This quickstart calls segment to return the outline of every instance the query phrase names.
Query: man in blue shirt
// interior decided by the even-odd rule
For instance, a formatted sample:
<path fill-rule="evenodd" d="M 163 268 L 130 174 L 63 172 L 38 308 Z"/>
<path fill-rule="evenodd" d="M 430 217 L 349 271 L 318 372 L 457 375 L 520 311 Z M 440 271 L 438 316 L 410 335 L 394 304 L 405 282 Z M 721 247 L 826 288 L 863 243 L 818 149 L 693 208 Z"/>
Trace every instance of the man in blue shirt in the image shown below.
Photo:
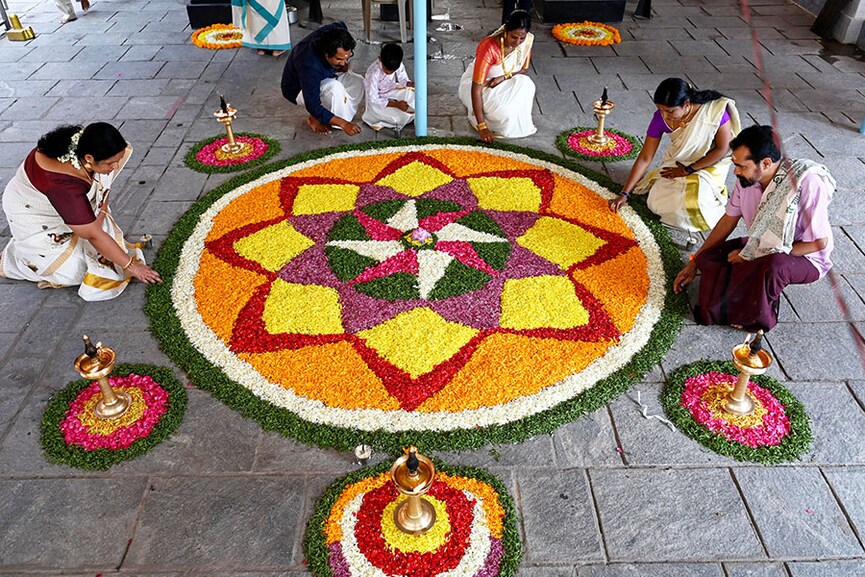
<path fill-rule="evenodd" d="M 364 93 L 363 77 L 349 70 L 349 61 L 356 43 L 343 22 L 335 22 L 318 29 L 299 42 L 291 51 L 282 76 L 281 87 L 284 97 L 294 104 L 304 104 L 309 114 L 307 122 L 315 133 L 331 133 L 331 127 L 342 129 L 347 135 L 355 135 L 361 132 L 361 127 L 352 122 Z"/>

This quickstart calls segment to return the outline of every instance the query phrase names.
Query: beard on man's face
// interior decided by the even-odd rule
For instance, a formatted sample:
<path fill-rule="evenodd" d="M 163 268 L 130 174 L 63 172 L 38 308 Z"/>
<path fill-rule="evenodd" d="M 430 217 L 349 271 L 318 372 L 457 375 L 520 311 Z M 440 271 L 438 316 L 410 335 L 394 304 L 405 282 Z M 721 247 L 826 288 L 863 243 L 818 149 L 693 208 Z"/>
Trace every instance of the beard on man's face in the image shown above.
<path fill-rule="evenodd" d="M 758 181 L 750 179 L 743 176 L 737 176 L 737 178 L 740 184 L 743 188 L 747 188 L 755 184 Z"/>

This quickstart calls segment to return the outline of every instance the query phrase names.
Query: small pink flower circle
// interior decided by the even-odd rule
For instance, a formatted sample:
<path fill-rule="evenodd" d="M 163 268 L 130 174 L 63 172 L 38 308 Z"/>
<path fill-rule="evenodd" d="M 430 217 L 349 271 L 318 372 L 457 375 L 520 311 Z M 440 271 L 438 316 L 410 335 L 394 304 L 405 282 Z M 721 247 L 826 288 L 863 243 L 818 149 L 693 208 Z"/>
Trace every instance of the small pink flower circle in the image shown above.
<path fill-rule="evenodd" d="M 103 448 L 113 450 L 126 449 L 137 440 L 148 436 L 168 409 L 168 392 L 149 376 L 131 374 L 124 377 L 110 377 L 109 381 L 113 389 L 130 391 L 137 389 L 132 396 L 133 404 L 138 403 L 144 406 L 131 406 L 129 412 L 140 412 L 140 416 L 131 423 L 125 423 L 106 434 L 96 430 L 95 417 L 89 413 L 88 406 L 100 392 L 98 383 L 94 382 L 87 387 L 69 404 L 69 408 L 59 426 L 67 444 L 80 446 L 88 451 Z"/>
<path fill-rule="evenodd" d="M 622 156 L 630 153 L 634 146 L 632 142 L 626 138 L 616 133 L 607 130 L 605 134 L 612 139 L 606 145 L 600 146 L 595 145 L 588 141 L 588 137 L 596 133 L 595 129 L 588 129 L 571 133 L 567 139 L 567 144 L 570 149 L 583 155 L 588 156 L 601 158 Z"/>
<path fill-rule="evenodd" d="M 729 374 L 714 372 L 709 372 L 693 376 L 685 382 L 680 404 L 687 409 L 694 420 L 708 429 L 723 436 L 729 441 L 737 442 L 750 447 L 771 446 L 779 445 L 792 429 L 785 412 L 785 408 L 771 392 L 753 382 L 748 382 L 748 390 L 755 400 L 759 402 L 766 411 L 759 426 L 741 427 L 732 422 L 713 413 L 705 400 L 707 395 L 717 391 L 720 386 L 727 390 L 738 378 Z"/>
<path fill-rule="evenodd" d="M 248 146 L 250 150 L 245 154 L 231 155 L 220 158 L 217 153 L 223 145 L 228 142 L 227 138 L 221 138 L 201 148 L 196 155 L 196 160 L 201 163 L 210 166 L 228 166 L 246 163 L 259 158 L 268 150 L 268 145 L 265 141 L 257 137 L 241 136 L 236 136 L 235 141 Z"/>

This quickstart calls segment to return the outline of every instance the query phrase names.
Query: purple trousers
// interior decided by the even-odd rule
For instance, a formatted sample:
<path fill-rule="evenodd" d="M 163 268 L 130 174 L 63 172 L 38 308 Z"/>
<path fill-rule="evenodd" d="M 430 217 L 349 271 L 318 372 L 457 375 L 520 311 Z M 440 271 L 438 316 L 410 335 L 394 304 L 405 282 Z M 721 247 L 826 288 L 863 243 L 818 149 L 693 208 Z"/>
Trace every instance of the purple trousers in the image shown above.
<path fill-rule="evenodd" d="M 728 253 L 744 247 L 748 238 L 738 238 L 726 241 L 711 249 L 702 252 L 697 256 L 696 265 L 701 272 L 698 307 L 695 311 L 695 322 L 705 325 L 736 325 L 752 332 L 761 329 L 767 332 L 777 324 L 780 297 L 785 287 L 790 284 L 807 284 L 815 281 L 820 277 L 817 268 L 805 257 L 778 253 L 765 256 L 748 262 L 733 264 L 727 262 Z"/>

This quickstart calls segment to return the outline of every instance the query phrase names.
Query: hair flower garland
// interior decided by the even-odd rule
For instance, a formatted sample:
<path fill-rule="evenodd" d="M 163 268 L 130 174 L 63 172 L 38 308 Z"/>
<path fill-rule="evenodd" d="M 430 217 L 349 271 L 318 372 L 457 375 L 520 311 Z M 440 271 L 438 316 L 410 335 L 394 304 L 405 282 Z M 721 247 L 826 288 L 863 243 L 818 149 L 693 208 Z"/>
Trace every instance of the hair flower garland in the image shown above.
<path fill-rule="evenodd" d="M 405 497 L 399 494 L 390 478 L 388 462 L 350 474 L 334 482 L 317 501 L 305 535 L 304 546 L 307 565 L 315 577 L 350 577 L 360 575 L 386 577 L 441 577 L 456 575 L 468 577 L 512 577 L 516 573 L 522 554 L 513 500 L 499 479 L 482 469 L 446 466 L 436 460 L 437 475 L 430 490 L 424 498 L 436 509 L 436 522 L 424 535 L 408 535 L 398 529 L 394 521 L 394 509 Z"/>
<path fill-rule="evenodd" d="M 587 139 L 598 131 L 593 127 L 579 126 L 563 132 L 556 138 L 556 146 L 565 154 L 584 161 L 611 162 L 631 159 L 637 156 L 641 148 L 640 142 L 636 137 L 614 129 L 607 128 L 604 132 L 609 138 L 608 142 L 600 146 Z"/>
<path fill-rule="evenodd" d="M 242 46 L 243 33 L 241 29 L 237 28 L 231 24 L 215 24 L 199 29 L 193 32 L 191 37 L 192 41 L 196 46 L 214 50 L 232 48 L 238 48 Z"/>
<path fill-rule="evenodd" d="M 745 416 L 733 415 L 723 410 L 724 402 L 736 383 L 739 372 L 731 362 L 701 361 L 680 368 L 672 373 L 661 397 L 665 411 L 682 432 L 715 452 L 738 460 L 771 463 L 796 460 L 810 448 L 811 436 L 809 422 L 802 403 L 777 381 L 765 375 L 751 377 L 747 392 L 756 405 L 753 413 Z"/>
<path fill-rule="evenodd" d="M 84 469 L 103 470 L 118 462 L 133 458 L 148 451 L 173 432 L 182 419 L 186 403 L 186 391 L 170 369 L 148 365 L 117 365 L 109 379 L 112 388 L 124 390 L 133 400 L 124 416 L 111 420 L 99 420 L 93 413 L 93 408 L 101 398 L 98 383 L 85 380 L 72 382 L 51 399 L 44 413 L 41 428 L 41 443 L 49 460 Z"/>
<path fill-rule="evenodd" d="M 83 129 L 78 131 L 71 136 L 69 148 L 65 154 L 57 159 L 59 161 L 63 163 L 70 163 L 74 168 L 79 169 L 81 168 L 80 160 L 77 154 L 77 148 L 80 138 L 83 133 Z"/>
<path fill-rule="evenodd" d="M 605 24 L 595 22 L 585 21 L 580 23 L 569 23 L 559 24 L 553 27 L 552 32 L 553 36 L 558 40 L 575 45 L 588 46 L 607 46 L 621 42 L 620 32 L 615 28 Z"/>

